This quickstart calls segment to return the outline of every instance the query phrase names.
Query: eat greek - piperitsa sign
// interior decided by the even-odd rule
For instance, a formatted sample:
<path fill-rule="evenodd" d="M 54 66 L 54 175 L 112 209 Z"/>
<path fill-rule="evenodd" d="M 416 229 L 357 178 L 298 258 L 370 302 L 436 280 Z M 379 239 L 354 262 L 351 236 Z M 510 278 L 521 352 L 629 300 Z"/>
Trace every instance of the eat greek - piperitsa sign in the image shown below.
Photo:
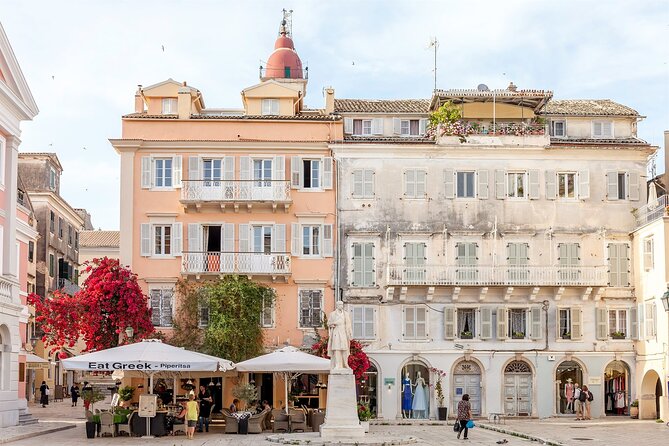
<path fill-rule="evenodd" d="M 191 364 L 183 363 L 146 362 L 136 363 L 114 362 L 89 362 L 87 367 L 91 370 L 132 370 L 149 371 L 156 370 L 154 371 L 173 370 L 187 370 L 191 369 Z"/>

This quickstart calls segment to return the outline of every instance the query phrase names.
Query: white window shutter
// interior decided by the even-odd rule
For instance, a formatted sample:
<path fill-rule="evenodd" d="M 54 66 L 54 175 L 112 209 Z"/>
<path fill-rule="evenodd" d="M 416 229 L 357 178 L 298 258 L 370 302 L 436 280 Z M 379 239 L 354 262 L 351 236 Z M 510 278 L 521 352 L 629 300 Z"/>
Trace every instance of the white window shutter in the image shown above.
<path fill-rule="evenodd" d="M 188 252 L 201 252 L 204 250 L 202 244 L 202 232 L 201 225 L 196 223 L 188 223 Z"/>
<path fill-rule="evenodd" d="M 637 201 L 640 199 L 639 172 L 632 172 L 627 172 L 628 186 L 628 196 L 629 200 L 633 201 Z"/>
<path fill-rule="evenodd" d="M 200 180 L 200 158 L 197 156 L 189 156 L 189 160 L 188 164 L 189 174 L 188 179 L 191 181 Z"/>
<path fill-rule="evenodd" d="M 371 243 L 365 243 L 363 246 L 364 263 L 363 266 L 364 273 L 363 282 L 365 286 L 371 286 L 375 285 L 374 255 L 374 245 Z"/>
<path fill-rule="evenodd" d="M 420 119 L 419 124 L 419 135 L 424 136 L 426 133 L 428 123 L 428 119 Z"/>
<path fill-rule="evenodd" d="M 508 309 L 502 307 L 497 309 L 497 339 L 502 340 L 507 338 L 508 330 L 507 331 L 508 315 Z"/>
<path fill-rule="evenodd" d="M 607 200 L 618 200 L 618 173 L 612 171 L 606 173 L 607 195 Z"/>
<path fill-rule="evenodd" d="M 375 338 L 375 325 L 374 308 L 369 306 L 364 307 L 364 314 L 363 318 L 364 326 L 364 337 L 367 339 L 371 339 Z"/>
<path fill-rule="evenodd" d="M 247 253 L 251 252 L 250 241 L 250 234 L 251 228 L 249 224 L 239 224 L 239 253 Z"/>
<path fill-rule="evenodd" d="M 415 189 L 415 179 L 416 171 L 413 169 L 407 169 L 404 173 L 405 195 L 410 198 L 415 198 L 416 194 Z"/>
<path fill-rule="evenodd" d="M 416 339 L 424 339 L 429 336 L 427 322 L 428 324 L 427 317 L 427 309 L 423 307 L 415 308 L 416 321 L 415 326 L 416 324 Z"/>
<path fill-rule="evenodd" d="M 223 181 L 233 181 L 235 177 L 234 170 L 235 172 L 235 157 L 231 156 L 225 156 L 223 159 Z"/>
<path fill-rule="evenodd" d="M 497 199 L 504 199 L 506 196 L 506 172 L 503 170 L 495 170 L 495 195 Z"/>
<path fill-rule="evenodd" d="M 601 123 L 601 136 L 606 137 L 612 137 L 613 135 L 613 127 L 612 122 L 608 121 L 606 121 Z"/>
<path fill-rule="evenodd" d="M 323 189 L 333 189 L 333 157 L 324 157 L 322 162 L 323 164 Z"/>
<path fill-rule="evenodd" d="M 372 134 L 377 135 L 383 135 L 383 129 L 384 125 L 383 118 L 374 118 L 372 121 Z"/>
<path fill-rule="evenodd" d="M 370 198 L 375 195 L 375 174 L 374 170 L 370 169 L 365 169 L 363 172 L 363 190 L 364 196 Z"/>
<path fill-rule="evenodd" d="M 480 339 L 488 339 L 492 338 L 492 312 L 491 308 L 484 307 L 480 309 L 481 320 L 481 324 Z"/>
<path fill-rule="evenodd" d="M 176 188 L 180 188 L 182 185 L 182 155 L 177 155 L 173 157 L 173 186 Z"/>
<path fill-rule="evenodd" d="M 415 307 L 404 307 L 403 310 L 404 321 L 403 332 L 403 336 L 408 339 L 412 339 L 415 334 Z"/>
<path fill-rule="evenodd" d="M 251 167 L 251 158 L 248 156 L 240 156 L 240 178 L 242 181 L 247 180 L 252 180 Z"/>
<path fill-rule="evenodd" d="M 539 169 L 529 169 L 529 193 L 528 195 L 529 199 L 540 199 L 540 191 Z"/>
<path fill-rule="evenodd" d="M 540 339 L 543 337 L 542 332 L 542 327 L 543 323 L 542 322 L 541 307 L 533 306 L 530 310 L 531 321 L 530 330 L 530 339 Z"/>
<path fill-rule="evenodd" d="M 364 171 L 361 169 L 357 169 L 352 172 L 353 178 L 353 184 L 352 195 L 355 197 L 360 197 L 364 196 L 363 181 L 364 175 Z"/>
<path fill-rule="evenodd" d="M 143 223 L 140 227 L 141 245 L 141 256 L 151 256 L 151 225 L 147 223 Z"/>
<path fill-rule="evenodd" d="M 477 190 L 478 198 L 483 199 L 489 199 L 489 192 L 488 188 L 489 180 L 489 170 L 477 170 L 477 181 L 478 179 Z"/>
<path fill-rule="evenodd" d="M 359 243 L 355 243 L 352 245 L 353 263 L 352 286 L 362 286 L 363 282 L 363 245 Z"/>
<path fill-rule="evenodd" d="M 141 159 L 141 187 L 146 189 L 151 188 L 152 184 L 151 160 L 151 157 L 147 156 L 143 156 Z"/>
<path fill-rule="evenodd" d="M 426 193 L 426 180 L 427 172 L 423 170 L 417 170 L 415 174 L 416 176 L 416 186 L 415 194 L 416 198 L 421 198 L 425 197 Z"/>
<path fill-rule="evenodd" d="M 625 243 L 619 245 L 618 252 L 619 250 L 619 259 L 618 268 L 620 276 L 619 279 L 619 286 L 626 287 L 630 285 L 629 280 L 630 273 L 630 269 L 629 246 Z"/>
<path fill-rule="evenodd" d="M 397 118 L 393 118 L 393 134 L 398 135 L 402 134 L 401 133 L 401 119 Z"/>
<path fill-rule="evenodd" d="M 181 256 L 183 248 L 182 246 L 183 228 L 183 224 L 179 222 L 180 223 L 172 223 L 172 254 L 175 256 Z"/>
<path fill-rule="evenodd" d="M 578 193 L 580 199 L 586 199 L 590 198 L 590 181 L 589 170 L 582 170 L 578 172 L 579 184 Z"/>
<path fill-rule="evenodd" d="M 444 339 L 454 339 L 456 335 L 455 330 L 455 308 L 451 306 L 445 306 L 444 309 Z"/>
<path fill-rule="evenodd" d="M 602 123 L 600 122 L 593 122 L 593 137 L 601 137 L 602 135 Z"/>
<path fill-rule="evenodd" d="M 444 185 L 445 189 L 444 190 L 445 198 L 455 198 L 455 173 L 453 169 L 444 169 Z"/>
<path fill-rule="evenodd" d="M 557 199 L 557 191 L 556 172 L 553 170 L 546 170 L 545 173 L 546 199 L 553 200 Z"/>
<path fill-rule="evenodd" d="M 354 119 L 345 117 L 344 120 L 344 133 L 347 134 L 352 134 L 353 132 L 353 120 Z"/>
<path fill-rule="evenodd" d="M 274 157 L 273 162 L 273 170 L 272 174 L 273 178 L 272 179 L 276 181 L 285 181 L 285 156 L 280 155 Z"/>
<path fill-rule="evenodd" d="M 333 224 L 323 224 L 323 257 L 333 257 Z"/>
<path fill-rule="evenodd" d="M 570 309 L 570 318 L 571 324 L 570 331 L 572 340 L 580 340 L 582 337 L 582 312 L 581 308 L 577 307 Z"/>
<path fill-rule="evenodd" d="M 596 308 L 596 338 L 599 340 L 607 340 L 608 336 L 608 313 L 606 308 Z"/>
<path fill-rule="evenodd" d="M 277 253 L 282 253 L 286 252 L 286 229 L 285 224 L 274 224 L 272 230 L 272 241 L 271 239 L 272 247 L 272 252 Z"/>
<path fill-rule="evenodd" d="M 302 172 L 303 168 L 302 161 L 301 157 L 297 156 L 291 156 L 291 188 L 296 189 L 301 188 L 302 184 Z"/>
<path fill-rule="evenodd" d="M 301 254 L 301 240 L 300 224 L 296 223 L 291 223 L 291 251 L 292 255 L 297 256 Z"/>
<path fill-rule="evenodd" d="M 630 334 L 632 340 L 638 340 L 639 338 L 638 310 L 636 306 L 634 306 L 629 309 L 630 325 Z"/>
<path fill-rule="evenodd" d="M 614 243 L 610 243 L 607 245 L 608 259 L 608 286 L 618 286 L 619 281 L 618 260 L 618 244 Z"/>
<path fill-rule="evenodd" d="M 234 246 L 235 235 L 234 232 L 234 223 L 224 223 L 222 226 L 223 238 L 222 251 L 227 253 L 231 253 L 235 251 Z"/>
<path fill-rule="evenodd" d="M 352 315 L 351 319 L 353 335 L 353 339 L 359 339 L 363 338 L 364 332 L 364 307 L 354 306 L 351 311 Z"/>

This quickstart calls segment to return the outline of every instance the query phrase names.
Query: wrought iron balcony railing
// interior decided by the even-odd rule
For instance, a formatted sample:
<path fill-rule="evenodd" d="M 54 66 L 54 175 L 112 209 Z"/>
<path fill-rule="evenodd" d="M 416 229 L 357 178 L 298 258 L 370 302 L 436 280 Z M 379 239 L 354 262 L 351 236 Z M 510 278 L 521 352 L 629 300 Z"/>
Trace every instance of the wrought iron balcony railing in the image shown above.
<path fill-rule="evenodd" d="M 272 253 L 268 254 L 262 253 L 218 252 L 183 252 L 182 257 L 182 273 L 189 274 L 219 274 L 223 273 L 232 274 L 263 274 L 267 275 L 284 274 L 290 274 L 291 270 L 290 259 L 290 253 Z"/>

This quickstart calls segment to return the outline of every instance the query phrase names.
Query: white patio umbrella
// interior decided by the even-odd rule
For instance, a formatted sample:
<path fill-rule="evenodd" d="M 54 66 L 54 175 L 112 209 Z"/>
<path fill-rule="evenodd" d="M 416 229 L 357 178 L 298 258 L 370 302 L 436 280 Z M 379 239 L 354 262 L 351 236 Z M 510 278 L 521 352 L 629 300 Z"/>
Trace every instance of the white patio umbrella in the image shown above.
<path fill-rule="evenodd" d="M 655 183 L 651 182 L 649 186 L 647 203 L 648 209 L 652 210 L 656 208 L 658 205 L 657 188 Z"/>
<path fill-rule="evenodd" d="M 235 366 L 236 370 L 242 372 L 263 372 L 280 373 L 284 375 L 286 413 L 288 413 L 288 384 L 289 380 L 301 374 L 308 373 L 318 374 L 323 373 L 329 373 L 330 369 L 330 360 L 307 353 L 303 352 L 293 346 L 288 346 L 267 354 L 238 363 Z"/>

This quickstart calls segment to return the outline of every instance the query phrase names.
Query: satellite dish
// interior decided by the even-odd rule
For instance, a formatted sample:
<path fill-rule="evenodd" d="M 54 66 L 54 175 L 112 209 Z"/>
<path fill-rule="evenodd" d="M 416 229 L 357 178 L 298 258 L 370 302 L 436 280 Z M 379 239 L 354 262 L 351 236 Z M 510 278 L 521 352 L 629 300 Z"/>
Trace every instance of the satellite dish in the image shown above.
<path fill-rule="evenodd" d="M 489 87 L 485 84 L 480 84 L 477 86 L 477 90 L 480 91 L 489 91 Z"/>

